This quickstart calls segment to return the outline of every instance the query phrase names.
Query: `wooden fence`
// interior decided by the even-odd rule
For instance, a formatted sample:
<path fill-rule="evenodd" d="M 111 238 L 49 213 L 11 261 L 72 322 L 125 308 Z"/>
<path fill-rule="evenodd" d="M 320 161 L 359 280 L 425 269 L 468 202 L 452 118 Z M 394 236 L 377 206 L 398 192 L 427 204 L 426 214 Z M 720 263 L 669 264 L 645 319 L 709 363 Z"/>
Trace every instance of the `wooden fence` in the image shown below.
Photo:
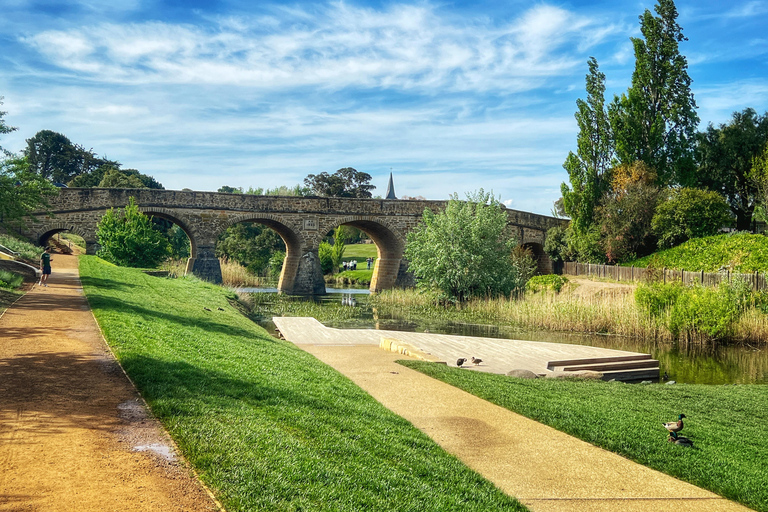
<path fill-rule="evenodd" d="M 632 282 L 645 281 L 681 282 L 685 284 L 700 284 L 704 286 L 716 286 L 723 282 L 730 282 L 737 279 L 743 280 L 750 284 L 753 290 L 768 290 L 768 280 L 765 273 L 757 272 L 746 274 L 727 271 L 715 273 L 697 272 L 691 272 L 682 270 L 659 268 L 649 269 L 645 268 L 571 262 L 564 262 L 563 267 L 563 274 L 578 276 L 586 276 L 607 278 L 619 281 L 628 281 Z"/>

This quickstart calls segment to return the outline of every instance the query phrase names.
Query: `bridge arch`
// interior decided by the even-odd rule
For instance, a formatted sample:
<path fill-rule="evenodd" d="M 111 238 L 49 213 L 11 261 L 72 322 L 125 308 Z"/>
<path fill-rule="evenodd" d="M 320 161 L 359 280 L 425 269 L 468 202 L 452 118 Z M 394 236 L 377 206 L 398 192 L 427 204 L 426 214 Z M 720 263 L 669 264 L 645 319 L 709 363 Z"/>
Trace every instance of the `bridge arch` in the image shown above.
<path fill-rule="evenodd" d="M 545 252 L 542 244 L 537 242 L 528 242 L 522 244 L 522 247 L 530 251 L 536 262 L 537 266 L 536 274 L 547 274 L 552 273 L 552 263 L 548 256 Z"/>
<path fill-rule="evenodd" d="M 282 292 L 293 293 L 297 290 L 296 280 L 299 275 L 301 265 L 314 267 L 315 262 L 318 269 L 310 268 L 310 275 L 314 276 L 311 286 L 315 293 L 320 294 L 325 293 L 325 284 L 322 278 L 322 272 L 319 268 L 319 259 L 316 253 L 318 248 L 314 246 L 314 255 L 311 248 L 305 247 L 302 238 L 293 226 L 283 218 L 277 215 L 254 212 L 247 214 L 238 215 L 229 219 L 224 225 L 217 237 L 228 228 L 243 222 L 258 223 L 275 231 L 282 239 L 286 247 L 286 252 L 277 289 Z"/>
<path fill-rule="evenodd" d="M 177 212 L 165 208 L 145 207 L 140 206 L 138 210 L 148 216 L 160 218 L 171 222 L 178 226 L 182 229 L 189 239 L 190 243 L 190 259 L 196 258 L 197 252 L 197 238 L 193 231 L 185 221 L 181 219 Z"/>
<path fill-rule="evenodd" d="M 59 233 L 66 232 L 73 233 L 81 237 L 86 241 L 86 246 L 95 236 L 95 229 L 93 233 L 85 231 L 80 225 L 59 221 L 57 222 L 44 222 L 39 228 L 35 238 L 36 238 L 39 245 L 45 246 L 50 238 Z M 92 246 L 91 250 L 94 250 Z"/>
<path fill-rule="evenodd" d="M 379 291 L 406 284 L 410 280 L 407 274 L 407 264 L 403 258 L 405 243 L 404 233 L 381 217 L 351 215 L 334 219 L 325 223 L 318 232 L 323 235 L 341 225 L 348 225 L 356 228 L 367 234 L 373 241 L 377 248 L 378 255 L 374 268 L 370 289 L 373 292 Z"/>

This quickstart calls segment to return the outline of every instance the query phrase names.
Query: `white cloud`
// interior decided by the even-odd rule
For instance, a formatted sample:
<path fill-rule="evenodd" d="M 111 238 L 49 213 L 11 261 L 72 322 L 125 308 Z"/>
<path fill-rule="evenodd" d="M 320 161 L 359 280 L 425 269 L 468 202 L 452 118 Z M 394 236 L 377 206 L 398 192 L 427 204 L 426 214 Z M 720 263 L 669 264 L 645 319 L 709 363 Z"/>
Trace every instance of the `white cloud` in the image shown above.
<path fill-rule="evenodd" d="M 601 42 L 615 32 L 616 28 L 547 4 L 537 5 L 502 27 L 485 20 L 464 20 L 463 24 L 449 22 L 428 5 L 394 5 L 383 11 L 356 7 L 341 3 L 328 6 L 311 17 L 297 9 L 281 11 L 285 18 L 223 18 L 210 27 L 152 22 L 123 25 L 104 23 L 80 29 L 45 31 L 21 39 L 61 69 L 92 75 L 92 79 L 105 82 L 240 85 L 265 88 L 316 86 L 338 89 L 351 86 L 408 89 L 487 90 L 495 88 L 526 90 L 538 85 L 540 77 L 558 76 L 582 64 L 583 56 L 575 54 L 577 47 L 582 49 Z"/>

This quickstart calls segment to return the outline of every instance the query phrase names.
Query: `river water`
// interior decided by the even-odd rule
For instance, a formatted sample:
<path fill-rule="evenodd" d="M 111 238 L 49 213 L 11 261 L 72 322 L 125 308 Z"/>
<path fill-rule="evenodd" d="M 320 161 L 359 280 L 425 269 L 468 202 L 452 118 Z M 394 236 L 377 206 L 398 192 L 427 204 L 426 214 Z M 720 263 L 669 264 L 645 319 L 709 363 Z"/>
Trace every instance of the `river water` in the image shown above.
<path fill-rule="evenodd" d="M 670 379 L 680 383 L 715 384 L 768 384 L 768 347 L 743 345 L 711 347 L 698 345 L 662 344 L 652 341 L 614 336 L 567 333 L 548 331 L 529 331 L 502 325 L 488 325 L 457 323 L 408 316 L 406 312 L 384 316 L 368 303 L 369 291 L 364 289 L 340 289 L 328 288 L 325 296 L 310 299 L 333 308 L 342 304 L 354 311 L 352 318 L 323 322 L 326 326 L 338 328 L 364 328 L 416 332 L 425 332 L 483 337 L 526 340 L 585 345 L 652 354 L 654 358 L 660 360 L 662 375 L 665 371 Z M 241 293 L 258 292 L 277 292 L 275 288 L 245 288 L 237 291 Z M 274 332 L 274 325 L 268 315 L 261 324 L 270 332 Z"/>

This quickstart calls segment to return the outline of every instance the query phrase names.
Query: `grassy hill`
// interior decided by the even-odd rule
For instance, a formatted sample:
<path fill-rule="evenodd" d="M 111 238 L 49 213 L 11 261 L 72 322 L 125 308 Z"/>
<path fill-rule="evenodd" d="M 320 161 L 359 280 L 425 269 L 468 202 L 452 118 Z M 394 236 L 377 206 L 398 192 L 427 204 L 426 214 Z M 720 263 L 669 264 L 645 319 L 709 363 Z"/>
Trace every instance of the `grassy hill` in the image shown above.
<path fill-rule="evenodd" d="M 727 234 L 690 240 L 676 247 L 658 252 L 626 264 L 638 267 L 649 267 L 683 269 L 689 271 L 717 272 L 721 269 L 728 269 L 733 272 L 746 273 L 768 271 L 768 237 L 761 235 L 745 234 L 741 233 L 731 235 Z"/>
<path fill-rule="evenodd" d="M 105 336 L 122 365 L 192 465 L 229 511 L 362 511 L 527 510 L 518 501 L 506 495 L 445 451 L 410 423 L 392 413 L 342 375 L 294 345 L 274 338 L 239 313 L 228 301 L 233 297 L 224 289 L 192 278 L 168 279 L 148 276 L 140 271 L 112 266 L 91 255 L 80 259 L 81 280 L 91 306 Z"/>

